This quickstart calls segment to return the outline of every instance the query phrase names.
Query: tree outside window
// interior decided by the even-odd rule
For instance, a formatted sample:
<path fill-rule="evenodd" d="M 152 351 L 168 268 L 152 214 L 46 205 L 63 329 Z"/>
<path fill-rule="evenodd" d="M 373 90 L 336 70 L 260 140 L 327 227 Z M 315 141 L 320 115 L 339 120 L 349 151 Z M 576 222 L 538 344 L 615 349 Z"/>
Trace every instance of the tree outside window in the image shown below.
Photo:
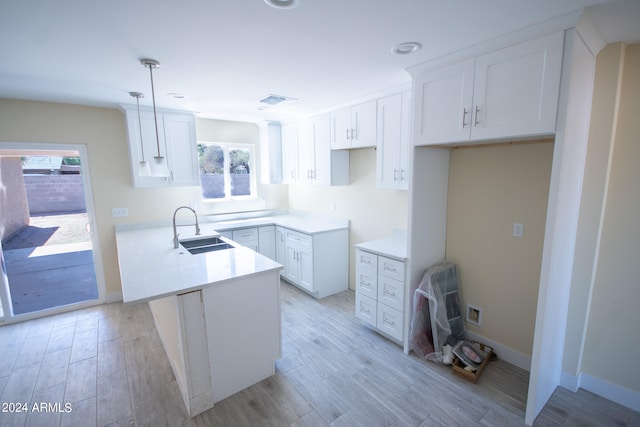
<path fill-rule="evenodd" d="M 205 143 L 198 143 L 198 149 L 202 194 L 204 199 L 221 199 L 255 197 L 255 177 L 253 173 L 253 146 L 248 144 Z"/>

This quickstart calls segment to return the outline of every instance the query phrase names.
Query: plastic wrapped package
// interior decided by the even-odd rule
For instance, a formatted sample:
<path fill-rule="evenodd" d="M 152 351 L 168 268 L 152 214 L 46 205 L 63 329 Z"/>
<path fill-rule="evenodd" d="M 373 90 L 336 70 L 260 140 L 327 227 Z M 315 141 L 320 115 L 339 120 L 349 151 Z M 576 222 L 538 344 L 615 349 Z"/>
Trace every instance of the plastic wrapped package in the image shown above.
<path fill-rule="evenodd" d="M 437 361 L 448 336 L 452 335 L 457 340 L 464 340 L 464 330 L 460 307 L 459 288 L 456 269 L 456 264 L 445 262 L 431 267 L 426 271 L 420 284 L 414 293 L 413 302 L 413 313 L 410 334 L 410 348 L 420 356 L 428 359 Z"/>

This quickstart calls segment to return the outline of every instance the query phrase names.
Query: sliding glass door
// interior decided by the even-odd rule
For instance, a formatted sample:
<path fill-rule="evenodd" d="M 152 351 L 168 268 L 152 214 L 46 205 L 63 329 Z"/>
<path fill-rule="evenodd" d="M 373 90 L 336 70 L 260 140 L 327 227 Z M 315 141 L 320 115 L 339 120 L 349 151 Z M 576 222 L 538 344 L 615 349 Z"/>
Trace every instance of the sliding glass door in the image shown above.
<path fill-rule="evenodd" d="M 97 237 L 93 231 L 94 218 L 85 146 L 29 144 L 15 144 L 9 148 L 0 143 L 0 154 L 3 158 L 0 183 L 7 192 L 15 195 L 1 201 L 2 216 L 15 218 L 8 236 L 3 236 L 2 249 L 3 272 L 0 293 L 0 321 L 9 322 L 33 318 L 104 302 L 104 288 L 102 271 L 97 254 Z"/>

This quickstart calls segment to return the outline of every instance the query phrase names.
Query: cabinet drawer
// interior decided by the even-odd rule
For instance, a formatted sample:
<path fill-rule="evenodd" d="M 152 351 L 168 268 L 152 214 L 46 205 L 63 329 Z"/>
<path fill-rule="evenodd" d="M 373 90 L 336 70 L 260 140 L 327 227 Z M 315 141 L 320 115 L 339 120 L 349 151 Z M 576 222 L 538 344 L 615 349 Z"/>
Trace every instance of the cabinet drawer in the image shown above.
<path fill-rule="evenodd" d="M 233 230 L 233 235 L 232 239 L 236 242 L 242 244 L 246 242 L 252 242 L 258 240 L 258 228 L 247 228 L 243 229 Z"/>
<path fill-rule="evenodd" d="M 405 266 L 404 262 L 399 261 L 384 257 L 380 256 L 378 260 L 378 273 L 386 276 L 400 281 L 404 281 L 405 277 Z"/>
<path fill-rule="evenodd" d="M 377 310 L 377 328 L 391 337 L 399 341 L 403 341 L 403 313 L 387 306 L 381 303 L 378 303 Z"/>
<path fill-rule="evenodd" d="M 399 281 L 382 275 L 378 276 L 377 297 L 378 302 L 382 303 L 392 308 L 402 312 L 404 311 L 404 282 Z"/>
<path fill-rule="evenodd" d="M 360 319 L 374 327 L 376 327 L 377 317 L 377 302 L 373 299 L 356 292 L 356 317 L 360 318 Z"/>
<path fill-rule="evenodd" d="M 378 278 L 375 272 L 372 275 L 366 268 L 364 272 L 361 269 L 357 268 L 356 273 L 356 291 L 361 294 L 373 299 L 377 299 L 378 289 Z"/>
<path fill-rule="evenodd" d="M 296 232 L 287 229 L 286 234 L 286 239 L 289 240 L 296 242 L 300 245 L 305 246 L 311 248 L 312 246 L 312 237 L 309 235 Z"/>
<path fill-rule="evenodd" d="M 356 249 L 356 271 L 365 272 L 370 275 L 377 275 L 378 256 L 374 254 L 358 249 Z"/>

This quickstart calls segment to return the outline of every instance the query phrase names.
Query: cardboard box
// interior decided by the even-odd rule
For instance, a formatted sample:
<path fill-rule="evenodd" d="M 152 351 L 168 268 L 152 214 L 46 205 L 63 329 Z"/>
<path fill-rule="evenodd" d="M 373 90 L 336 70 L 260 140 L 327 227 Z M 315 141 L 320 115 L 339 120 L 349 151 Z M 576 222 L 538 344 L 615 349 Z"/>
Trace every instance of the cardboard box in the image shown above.
<path fill-rule="evenodd" d="M 479 345 L 481 350 L 488 352 L 486 356 L 476 371 L 469 371 L 465 370 L 465 365 L 455 356 L 452 366 L 453 373 L 475 384 L 493 356 L 493 349 L 485 344 L 474 342 Z"/>

